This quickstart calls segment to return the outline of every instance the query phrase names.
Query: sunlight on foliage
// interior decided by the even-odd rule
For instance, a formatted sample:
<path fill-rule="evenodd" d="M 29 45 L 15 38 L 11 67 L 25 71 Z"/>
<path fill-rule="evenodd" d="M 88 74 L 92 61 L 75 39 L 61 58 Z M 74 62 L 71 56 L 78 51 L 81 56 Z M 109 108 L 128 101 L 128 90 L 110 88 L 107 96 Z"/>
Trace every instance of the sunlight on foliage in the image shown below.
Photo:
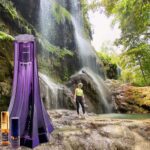
<path fill-rule="evenodd" d="M 98 53 L 97 51 L 97 54 L 99 58 L 102 62 L 104 66 L 104 70 L 107 77 L 111 79 L 115 79 L 119 78 L 120 74 L 118 71 L 119 68 L 118 67 L 119 57 L 118 56 L 114 54 L 115 55 L 109 55 L 105 52 L 103 52 L 99 51 Z"/>
<path fill-rule="evenodd" d="M 118 62 L 119 64 L 122 68 L 122 73 L 121 79 L 126 82 L 133 83 L 133 84 L 142 86 L 143 85 L 150 85 L 150 46 L 148 40 L 150 36 L 149 30 L 150 20 L 150 4 L 148 0 L 101 0 L 101 2 L 97 0 L 93 0 L 93 2 L 90 7 L 90 9 L 96 9 L 104 7 L 106 15 L 110 16 L 114 16 L 114 20 L 113 23 L 118 22 L 119 22 L 119 27 L 121 30 L 121 37 L 115 41 L 116 46 L 121 45 L 124 47 L 123 55 L 120 58 L 120 62 Z M 94 4 L 98 4 L 97 6 Z"/>
<path fill-rule="evenodd" d="M 128 86 L 126 90 L 125 94 L 127 98 L 127 100 L 128 102 L 139 106 L 144 106 L 142 107 L 146 106 L 150 107 L 150 93 L 149 95 L 150 91 L 150 88 L 148 87 L 138 87 Z"/>
<path fill-rule="evenodd" d="M 121 64 L 123 69 L 124 69 L 122 73 L 122 77 L 125 81 L 126 79 L 124 78 L 128 78 L 128 75 L 126 75 L 127 71 L 128 73 L 131 72 L 132 74 L 131 76 L 130 74 L 130 79 L 129 81 L 134 83 L 138 85 L 150 85 L 150 46 L 148 44 L 142 43 L 137 46 L 137 47 L 130 49 L 129 50 L 122 54 L 121 59 Z"/>
<path fill-rule="evenodd" d="M 14 39 L 12 36 L 0 31 L 0 40 L 9 40 L 13 41 Z"/>

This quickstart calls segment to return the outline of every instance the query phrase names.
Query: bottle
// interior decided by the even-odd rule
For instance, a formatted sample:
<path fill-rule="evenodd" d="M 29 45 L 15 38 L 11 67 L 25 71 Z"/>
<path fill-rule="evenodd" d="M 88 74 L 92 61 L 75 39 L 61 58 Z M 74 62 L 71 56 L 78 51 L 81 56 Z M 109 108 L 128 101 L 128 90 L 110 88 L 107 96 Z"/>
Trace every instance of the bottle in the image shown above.
<path fill-rule="evenodd" d="M 5 146 L 9 145 L 9 113 L 6 111 L 2 111 L 1 114 L 1 129 L 2 141 L 2 145 Z"/>
<path fill-rule="evenodd" d="M 10 125 L 11 123 L 10 137 L 11 146 L 14 150 L 15 149 L 19 148 L 20 144 L 20 135 L 19 122 L 19 118 L 17 117 L 12 117 L 11 120 Z"/>

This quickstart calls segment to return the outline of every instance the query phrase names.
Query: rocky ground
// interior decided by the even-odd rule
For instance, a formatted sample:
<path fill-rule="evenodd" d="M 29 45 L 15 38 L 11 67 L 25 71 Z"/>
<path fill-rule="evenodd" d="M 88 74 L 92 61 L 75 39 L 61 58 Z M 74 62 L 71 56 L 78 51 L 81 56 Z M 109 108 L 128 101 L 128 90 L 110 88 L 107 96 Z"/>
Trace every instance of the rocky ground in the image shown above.
<path fill-rule="evenodd" d="M 45 144 L 43 144 L 33 149 L 38 150 L 143 150 L 150 150 L 150 119 L 140 120 L 118 119 L 105 118 L 100 115 L 92 114 L 93 113 L 88 113 L 85 119 L 83 118 L 78 118 L 75 111 L 63 110 L 52 110 L 54 111 L 49 111 L 49 115 L 51 116 L 55 129 L 51 135 L 50 138 L 50 142 Z M 0 146 L 0 150 L 11 149 L 10 147 L 4 147 Z M 23 150 L 28 150 L 28 148 L 23 147 L 19 148 Z"/>

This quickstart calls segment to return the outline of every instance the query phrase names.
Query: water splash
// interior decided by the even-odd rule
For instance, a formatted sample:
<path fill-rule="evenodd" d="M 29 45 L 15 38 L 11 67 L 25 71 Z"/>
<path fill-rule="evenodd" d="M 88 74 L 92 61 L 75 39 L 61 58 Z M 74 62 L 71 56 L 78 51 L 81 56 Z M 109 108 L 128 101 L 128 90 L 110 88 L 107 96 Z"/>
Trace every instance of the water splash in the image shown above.
<path fill-rule="evenodd" d="M 45 74 L 39 73 L 40 80 L 43 84 L 45 88 L 42 89 L 41 87 L 41 96 L 45 102 L 47 109 L 57 109 L 59 107 L 58 98 L 58 91 L 63 88 L 61 86 L 57 84 L 47 76 Z"/>
<path fill-rule="evenodd" d="M 100 98 L 100 102 L 101 102 L 103 106 L 102 105 L 104 112 L 110 113 L 112 109 L 111 106 L 112 105 L 108 102 L 107 98 L 109 98 L 110 94 L 110 92 L 106 86 L 103 79 L 97 74 L 90 69 L 88 68 L 83 68 L 78 72 L 81 73 L 85 73 L 90 77 L 91 77 L 96 86 L 97 87 L 95 87 L 98 92 L 99 98 Z"/>
<path fill-rule="evenodd" d="M 65 86 L 61 84 L 57 83 L 54 82 L 51 78 L 46 75 L 42 73 L 39 73 L 40 85 L 41 96 L 47 109 L 70 109 L 70 107 L 72 103 L 72 97 L 71 99 L 72 93 L 70 89 L 69 89 Z"/>

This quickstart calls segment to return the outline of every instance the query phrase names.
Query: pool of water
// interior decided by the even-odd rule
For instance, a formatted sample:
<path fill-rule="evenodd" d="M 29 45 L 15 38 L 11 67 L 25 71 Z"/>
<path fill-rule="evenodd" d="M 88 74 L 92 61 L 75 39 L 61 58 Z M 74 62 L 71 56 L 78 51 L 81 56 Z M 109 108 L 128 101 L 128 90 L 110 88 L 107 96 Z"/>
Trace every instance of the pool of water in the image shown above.
<path fill-rule="evenodd" d="M 104 118 L 108 118 L 121 119 L 150 119 L 150 114 L 120 114 L 112 113 L 110 114 L 101 114 L 100 117 Z"/>

